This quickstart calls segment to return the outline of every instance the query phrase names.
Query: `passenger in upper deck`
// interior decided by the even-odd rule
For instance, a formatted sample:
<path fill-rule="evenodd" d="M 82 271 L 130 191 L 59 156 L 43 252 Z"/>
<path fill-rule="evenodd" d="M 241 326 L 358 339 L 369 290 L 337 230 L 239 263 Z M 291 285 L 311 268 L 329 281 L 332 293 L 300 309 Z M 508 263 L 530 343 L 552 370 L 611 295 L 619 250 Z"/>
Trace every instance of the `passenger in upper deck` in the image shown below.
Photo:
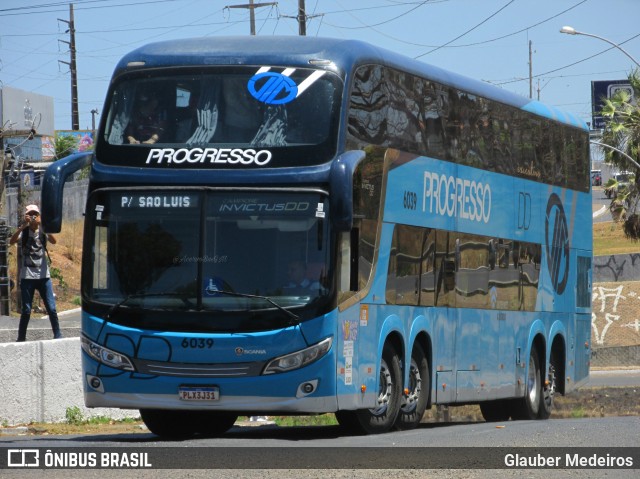
<path fill-rule="evenodd" d="M 166 115 L 159 107 L 159 102 L 157 96 L 148 92 L 138 96 L 132 117 L 125 131 L 126 138 L 129 144 L 154 144 L 160 140 L 166 128 Z"/>

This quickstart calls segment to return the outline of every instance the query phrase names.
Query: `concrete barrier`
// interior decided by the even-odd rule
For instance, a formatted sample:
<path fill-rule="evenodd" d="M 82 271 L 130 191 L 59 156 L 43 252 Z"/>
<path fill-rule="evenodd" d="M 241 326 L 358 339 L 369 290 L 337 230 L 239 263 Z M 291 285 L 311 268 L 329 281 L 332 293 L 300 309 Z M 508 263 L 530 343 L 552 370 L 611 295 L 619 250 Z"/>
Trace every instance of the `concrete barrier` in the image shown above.
<path fill-rule="evenodd" d="M 0 386 L 0 424 L 13 425 L 34 422 L 60 422 L 65 420 L 68 407 L 78 407 L 85 417 L 105 416 L 115 419 L 140 416 L 138 411 L 102 408 L 91 409 L 84 407 L 82 387 L 81 356 L 80 342 L 79 338 L 0 344 L 0 368 L 2 379 Z"/>

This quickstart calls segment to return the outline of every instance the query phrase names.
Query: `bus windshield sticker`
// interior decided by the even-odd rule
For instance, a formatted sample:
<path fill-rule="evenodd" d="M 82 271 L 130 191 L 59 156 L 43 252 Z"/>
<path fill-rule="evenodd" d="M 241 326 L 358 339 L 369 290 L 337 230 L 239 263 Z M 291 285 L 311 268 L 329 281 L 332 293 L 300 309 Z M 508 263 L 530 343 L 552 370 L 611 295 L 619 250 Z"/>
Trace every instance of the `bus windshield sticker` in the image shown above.
<path fill-rule="evenodd" d="M 299 97 L 302 93 L 326 73 L 324 70 L 315 70 L 303 81 L 299 85 L 289 77 L 297 70 L 289 68 L 280 73 L 270 71 L 270 67 L 263 67 L 248 81 L 247 88 L 250 94 L 257 100 L 263 103 L 271 105 L 280 105 L 288 103 Z"/>
<path fill-rule="evenodd" d="M 273 105 L 279 105 L 288 103 L 296 98 L 298 91 L 298 87 L 294 81 L 281 73 L 269 72 L 255 74 L 249 81 L 247 87 L 250 93 L 254 98 L 263 103 Z"/>

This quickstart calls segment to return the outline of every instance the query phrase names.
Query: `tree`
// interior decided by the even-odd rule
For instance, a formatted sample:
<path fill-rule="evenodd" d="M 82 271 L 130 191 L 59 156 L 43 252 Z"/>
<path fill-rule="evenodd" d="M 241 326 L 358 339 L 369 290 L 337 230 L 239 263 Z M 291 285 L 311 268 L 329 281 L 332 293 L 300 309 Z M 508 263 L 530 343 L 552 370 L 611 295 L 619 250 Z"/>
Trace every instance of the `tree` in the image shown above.
<path fill-rule="evenodd" d="M 610 99 L 606 99 L 601 113 L 606 120 L 605 126 L 602 137 L 602 143 L 619 150 L 624 154 L 620 153 L 608 148 L 603 148 L 605 156 L 605 162 L 616 166 L 620 169 L 635 172 L 635 179 L 614 198 L 611 204 L 610 209 L 614 215 L 622 220 L 625 237 L 636 241 L 640 240 L 640 216 L 637 211 L 640 201 L 640 168 L 629 159 L 626 155 L 632 158 L 636 163 L 640 162 L 640 106 L 633 99 L 640 99 L 640 73 L 637 68 L 629 74 L 628 78 L 633 91 L 633 98 L 626 90 L 620 90 Z M 616 189 L 616 185 L 607 185 L 612 186 Z"/>
<path fill-rule="evenodd" d="M 78 147 L 78 141 L 77 137 L 70 135 L 63 135 L 57 134 L 54 141 L 55 159 L 57 160 L 68 156 L 77 151 Z"/>

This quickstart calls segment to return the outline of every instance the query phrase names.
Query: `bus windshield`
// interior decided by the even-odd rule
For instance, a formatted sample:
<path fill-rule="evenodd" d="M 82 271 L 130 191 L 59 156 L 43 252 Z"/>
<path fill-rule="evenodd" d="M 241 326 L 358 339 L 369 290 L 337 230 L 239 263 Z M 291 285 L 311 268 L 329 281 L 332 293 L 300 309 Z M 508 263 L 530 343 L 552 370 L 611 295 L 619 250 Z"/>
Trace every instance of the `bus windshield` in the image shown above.
<path fill-rule="evenodd" d="M 191 190 L 115 191 L 102 190 L 91 196 L 93 251 L 84 261 L 90 273 L 85 276 L 87 301 L 111 308 L 111 322 L 132 321 L 124 311 L 151 311 L 149 318 L 158 317 L 158 311 L 170 311 L 173 324 L 162 324 L 163 328 L 180 329 L 181 318 L 188 318 L 190 313 L 223 313 L 201 315 L 204 329 L 227 329 L 230 324 L 216 324 L 251 313 L 257 318 L 263 313 L 277 316 L 279 321 L 304 316 L 305 310 L 314 309 L 327 298 L 330 288 L 327 209 L 328 202 L 324 193 L 280 193 L 220 192 Z M 144 327 L 153 328 L 147 321 Z"/>
<path fill-rule="evenodd" d="M 111 90 L 106 122 L 97 150 L 99 162 L 136 166 L 137 159 L 144 158 L 144 167 L 163 167 L 172 162 L 182 167 L 221 168 L 240 165 L 266 166 L 267 158 L 274 157 L 268 166 L 291 166 L 286 160 L 300 162 L 301 155 L 309 165 L 329 161 L 336 148 L 336 133 L 342 83 L 338 76 L 325 70 L 261 67 L 211 67 L 195 69 L 167 70 L 160 69 L 144 75 L 129 75 L 116 82 Z M 183 149 L 183 153 L 175 157 L 168 155 L 167 149 Z M 162 156 L 147 155 L 150 148 L 165 151 Z M 255 152 L 264 149 L 270 153 L 254 160 Z M 225 152 L 221 158 L 218 153 L 221 149 Z"/>

